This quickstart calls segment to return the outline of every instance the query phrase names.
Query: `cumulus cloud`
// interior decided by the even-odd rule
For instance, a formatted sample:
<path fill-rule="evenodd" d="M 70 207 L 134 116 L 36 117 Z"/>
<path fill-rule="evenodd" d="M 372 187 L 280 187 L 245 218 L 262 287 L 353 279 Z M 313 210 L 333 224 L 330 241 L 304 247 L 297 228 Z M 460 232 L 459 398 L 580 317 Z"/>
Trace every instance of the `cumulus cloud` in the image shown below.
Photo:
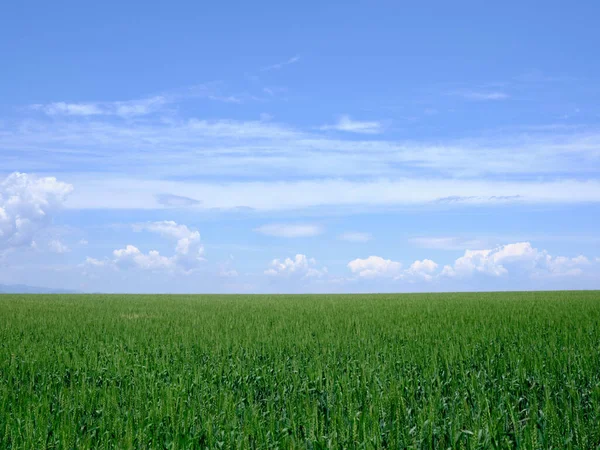
<path fill-rule="evenodd" d="M 48 244 L 48 247 L 51 252 L 60 254 L 69 252 L 70 248 L 59 240 L 57 239 L 53 239 L 55 240 L 51 240 Z"/>
<path fill-rule="evenodd" d="M 175 253 L 170 256 L 161 255 L 159 251 L 154 250 L 144 253 L 137 247 L 130 244 L 123 248 L 114 250 L 112 259 L 100 262 L 92 258 L 87 258 L 86 263 L 90 266 L 98 266 L 111 265 L 124 268 L 135 268 L 147 270 L 181 271 L 185 273 L 190 273 L 196 269 L 201 262 L 205 261 L 204 254 L 204 248 L 200 240 L 200 233 L 173 221 L 159 221 L 135 224 L 131 227 L 137 232 L 146 231 L 156 233 L 164 237 L 175 241 Z"/>
<path fill-rule="evenodd" d="M 590 260 L 586 257 L 582 255 L 570 258 L 562 256 L 555 257 L 545 254 L 545 263 L 550 275 L 563 276 L 576 276 L 582 274 L 584 268 L 591 264 Z"/>
<path fill-rule="evenodd" d="M 254 231 L 265 235 L 290 238 L 305 237 L 310 237 L 318 235 L 323 232 L 323 228 L 319 225 L 307 224 L 267 224 L 254 229 Z"/>
<path fill-rule="evenodd" d="M 534 278 L 576 276 L 584 274 L 587 268 L 592 267 L 594 262 L 582 255 L 574 257 L 552 256 L 545 250 L 541 250 L 534 247 L 528 242 L 520 242 L 503 245 L 492 249 L 466 250 L 463 255 L 455 260 L 453 264 L 445 265 L 440 272 L 438 264 L 430 259 L 416 260 L 406 269 L 402 269 L 402 263 L 377 256 L 371 256 L 365 259 L 357 259 L 350 261 L 347 265 L 351 272 L 361 278 L 369 279 L 374 278 L 385 278 L 410 282 L 433 281 L 450 278 L 465 279 L 479 275 L 483 275 L 491 277 L 516 276 Z"/>
<path fill-rule="evenodd" d="M 114 259 L 114 263 L 120 266 L 133 266 L 138 268 L 150 270 L 169 269 L 174 269 L 176 262 L 175 257 L 167 257 L 160 255 L 159 251 L 153 250 L 149 251 L 147 254 L 143 253 L 136 247 L 132 245 L 128 245 L 123 249 L 118 249 L 113 251 Z"/>
<path fill-rule="evenodd" d="M 204 248 L 200 241 L 200 232 L 191 230 L 185 225 L 178 224 L 173 221 L 159 221 L 132 225 L 135 231 L 147 231 L 157 233 L 164 237 L 176 240 L 176 246 L 175 251 L 180 263 L 186 261 L 193 264 L 194 260 L 199 261 L 203 260 Z"/>
<path fill-rule="evenodd" d="M 83 264 L 85 266 L 99 267 L 103 267 L 109 264 L 110 262 L 106 260 L 99 260 L 95 258 L 89 257 L 87 257 Z"/>
<path fill-rule="evenodd" d="M 144 230 L 160 234 L 165 237 L 175 238 L 176 240 L 187 239 L 199 240 L 200 236 L 199 232 L 190 230 L 186 225 L 178 224 L 173 221 L 157 221 L 155 222 L 151 222 L 134 224 L 132 227 L 135 231 L 142 231 Z"/>
<path fill-rule="evenodd" d="M 313 258 L 308 258 L 303 254 L 297 254 L 293 259 L 288 257 L 282 260 L 278 259 L 274 259 L 270 264 L 270 267 L 264 273 L 269 276 L 298 277 L 302 278 L 319 277 L 326 275 L 328 271 L 326 267 L 318 268 L 316 260 Z"/>
<path fill-rule="evenodd" d="M 377 134 L 383 132 L 383 125 L 377 121 L 359 121 L 351 119 L 348 115 L 342 115 L 335 124 L 321 126 L 321 130 L 332 130 L 364 134 Z"/>
<path fill-rule="evenodd" d="M 81 269 L 81 274 L 86 277 L 92 278 L 97 278 L 102 272 L 109 271 L 113 271 L 118 270 L 119 266 L 112 259 L 106 258 L 101 260 L 91 257 L 86 257 L 85 261 L 76 266 Z"/>
<path fill-rule="evenodd" d="M 528 274 L 532 276 L 560 276 L 577 275 L 582 273 L 582 268 L 591 263 L 586 257 L 581 255 L 576 257 L 552 256 L 545 250 L 536 249 L 528 242 L 512 243 L 492 249 L 476 250 L 466 250 L 464 255 L 456 260 L 453 265 L 446 265 L 442 271 L 442 276 L 464 278 L 478 273 L 493 276 L 504 276 L 510 273 L 523 274 Z"/>
<path fill-rule="evenodd" d="M 72 185 L 58 181 L 53 177 L 38 177 L 22 173 L 13 173 L 0 182 L 0 249 L 11 249 L 19 247 L 32 246 L 34 237 L 37 232 L 51 223 L 53 216 L 63 205 L 67 197 L 73 190 Z"/>
<path fill-rule="evenodd" d="M 403 280 L 411 282 L 420 281 L 432 281 L 434 277 L 434 273 L 438 267 L 438 264 L 431 260 L 427 259 L 414 261 L 407 269 L 403 270 L 401 262 L 394 261 L 377 256 L 370 256 L 365 259 L 357 259 L 350 261 L 347 265 L 351 272 L 357 275 L 361 278 L 371 279 L 376 278 L 387 278 L 395 280 Z"/>
<path fill-rule="evenodd" d="M 347 265 L 351 272 L 363 278 L 374 278 L 381 277 L 396 278 L 401 275 L 402 263 L 394 261 L 377 256 L 370 256 L 365 259 L 357 259 L 350 261 Z"/>
<path fill-rule="evenodd" d="M 402 278 L 413 280 L 432 281 L 434 273 L 438 267 L 438 264 L 428 258 L 423 260 L 417 260 L 411 264 L 411 266 L 402 274 Z"/>

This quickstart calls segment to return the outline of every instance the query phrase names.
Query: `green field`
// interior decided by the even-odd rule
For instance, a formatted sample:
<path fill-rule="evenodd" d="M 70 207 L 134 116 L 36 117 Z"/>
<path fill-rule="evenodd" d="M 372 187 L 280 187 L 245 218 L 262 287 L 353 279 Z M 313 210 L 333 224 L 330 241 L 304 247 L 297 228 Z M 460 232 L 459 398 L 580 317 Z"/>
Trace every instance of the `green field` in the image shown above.
<path fill-rule="evenodd" d="M 0 449 L 87 448 L 522 448 L 600 448 L 600 292 L 582 292 L 483 293 L 473 294 L 264 296 L 204 296 L 0 295 Z"/>

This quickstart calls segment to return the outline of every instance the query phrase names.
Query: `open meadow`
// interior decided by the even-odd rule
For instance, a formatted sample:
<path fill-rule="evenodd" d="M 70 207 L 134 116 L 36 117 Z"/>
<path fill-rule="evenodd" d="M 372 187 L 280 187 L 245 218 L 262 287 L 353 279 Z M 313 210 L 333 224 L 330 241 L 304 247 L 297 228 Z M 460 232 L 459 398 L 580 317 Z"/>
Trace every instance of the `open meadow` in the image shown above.
<path fill-rule="evenodd" d="M 0 449 L 84 448 L 283 448 L 600 448 L 600 291 L 570 292 L 480 293 L 472 294 L 240 296 L 0 295 Z"/>

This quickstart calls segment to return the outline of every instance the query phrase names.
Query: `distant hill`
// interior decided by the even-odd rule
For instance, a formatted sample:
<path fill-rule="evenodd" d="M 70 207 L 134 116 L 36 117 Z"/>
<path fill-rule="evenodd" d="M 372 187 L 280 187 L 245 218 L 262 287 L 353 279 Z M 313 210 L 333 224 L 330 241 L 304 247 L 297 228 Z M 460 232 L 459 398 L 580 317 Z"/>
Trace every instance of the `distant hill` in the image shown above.
<path fill-rule="evenodd" d="M 17 285 L 4 285 L 0 284 L 0 294 L 9 293 L 41 294 L 60 294 L 77 293 L 77 291 L 68 290 L 62 289 L 57 289 L 40 287 L 16 284 Z"/>

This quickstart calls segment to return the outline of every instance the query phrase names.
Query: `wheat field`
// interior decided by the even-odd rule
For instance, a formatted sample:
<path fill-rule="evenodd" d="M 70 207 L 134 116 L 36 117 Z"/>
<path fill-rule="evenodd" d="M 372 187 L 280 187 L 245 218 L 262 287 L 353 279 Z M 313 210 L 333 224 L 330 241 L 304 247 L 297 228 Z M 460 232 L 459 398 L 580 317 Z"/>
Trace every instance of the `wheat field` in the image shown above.
<path fill-rule="evenodd" d="M 128 449 L 255 448 L 268 449 L 491 448 L 600 448 L 600 291 L 515 293 L 255 296 L 0 295 L 0 449 Z"/>

